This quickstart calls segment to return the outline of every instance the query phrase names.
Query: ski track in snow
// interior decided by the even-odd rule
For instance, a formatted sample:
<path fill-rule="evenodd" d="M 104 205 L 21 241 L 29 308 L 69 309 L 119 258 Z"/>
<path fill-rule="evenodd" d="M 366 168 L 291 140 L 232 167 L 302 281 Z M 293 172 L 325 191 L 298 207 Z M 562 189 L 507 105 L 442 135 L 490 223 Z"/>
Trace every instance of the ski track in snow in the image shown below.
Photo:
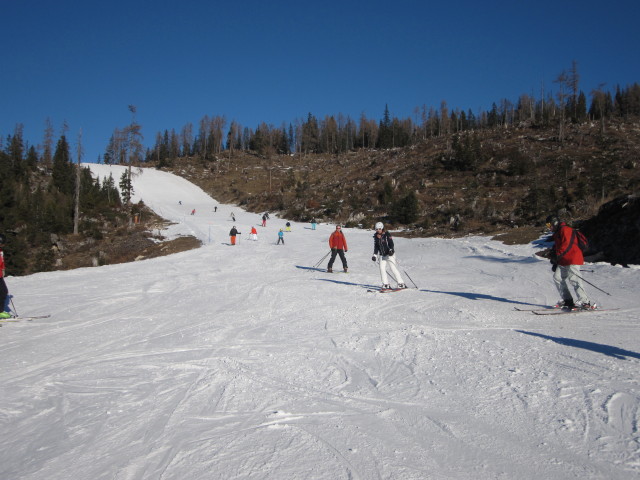
<path fill-rule="evenodd" d="M 217 202 L 185 180 L 156 170 L 140 170 L 134 178 L 135 196 L 173 223 L 166 235 L 194 234 L 205 243 L 199 250 L 127 264 L 6 279 L 20 314 L 52 314 L 51 318 L 3 324 L 0 330 L 0 473 L 1 479 L 295 479 L 299 478 L 330 479 L 626 479 L 640 477 L 640 348 L 635 297 L 640 286 L 637 270 L 595 264 L 589 278 L 613 295 L 609 298 L 586 286 L 596 301 L 620 305 L 621 311 L 544 318 L 512 308 L 533 308 L 556 301 L 549 265 L 535 256 L 534 246 L 506 246 L 479 236 L 456 240 L 396 238 L 399 264 L 420 287 L 383 296 L 365 291 L 380 282 L 377 265 L 371 262 L 372 232 L 346 229 L 350 274 L 331 274 L 311 268 L 327 251 L 332 225 L 319 225 L 317 232 L 298 222 L 285 237 L 286 245 L 274 245 L 285 221 L 273 216 L 264 229 L 258 216 Z M 241 234 L 238 246 L 227 246 L 232 211 Z M 111 171 L 117 184 L 123 167 L 90 166 L 101 179 Z M 259 242 L 247 240 L 251 225 L 258 227 Z"/>

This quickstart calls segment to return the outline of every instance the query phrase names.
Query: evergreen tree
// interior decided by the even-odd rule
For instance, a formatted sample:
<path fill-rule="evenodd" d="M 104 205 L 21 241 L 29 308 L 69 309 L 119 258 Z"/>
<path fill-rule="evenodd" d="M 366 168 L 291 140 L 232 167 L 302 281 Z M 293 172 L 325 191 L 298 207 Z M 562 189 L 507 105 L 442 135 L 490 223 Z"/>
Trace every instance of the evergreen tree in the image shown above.
<path fill-rule="evenodd" d="M 302 127 L 302 142 L 301 146 L 303 151 L 306 153 L 315 153 L 319 151 L 319 144 L 320 134 L 317 119 L 309 112 L 307 121 Z"/>
<path fill-rule="evenodd" d="M 389 110 L 387 105 L 385 105 L 385 109 L 382 120 L 380 121 L 378 135 L 378 140 L 377 147 L 383 149 L 394 148 L 394 135 L 393 126 Z"/>
<path fill-rule="evenodd" d="M 26 159 L 26 163 L 27 167 L 31 170 L 33 170 L 37 167 L 38 161 L 38 155 L 36 150 L 34 146 L 30 146 L 28 150 Z"/>
<path fill-rule="evenodd" d="M 53 159 L 53 166 L 52 175 L 53 185 L 61 194 L 73 196 L 75 188 L 75 179 L 74 174 L 75 172 L 71 160 L 69 148 L 66 138 L 63 134 L 57 143 Z"/>
<path fill-rule="evenodd" d="M 111 173 L 110 173 L 109 177 L 105 177 L 102 184 L 101 190 L 102 196 L 106 201 L 108 205 L 120 205 L 120 199 L 119 192 L 116 186 L 115 181 Z"/>
<path fill-rule="evenodd" d="M 584 123 L 587 119 L 587 101 L 584 92 L 580 91 L 579 96 L 578 94 L 577 104 L 575 112 L 574 122 L 579 123 Z"/>
<path fill-rule="evenodd" d="M 407 195 L 395 202 L 392 208 L 392 215 L 395 220 L 403 224 L 410 224 L 416 221 L 419 216 L 419 205 L 417 196 L 415 192 L 411 191 Z"/>
<path fill-rule="evenodd" d="M 129 204 L 134 191 L 132 183 L 131 174 L 130 169 L 126 169 L 123 173 L 121 177 L 119 185 L 120 187 L 122 198 L 125 204 Z"/>

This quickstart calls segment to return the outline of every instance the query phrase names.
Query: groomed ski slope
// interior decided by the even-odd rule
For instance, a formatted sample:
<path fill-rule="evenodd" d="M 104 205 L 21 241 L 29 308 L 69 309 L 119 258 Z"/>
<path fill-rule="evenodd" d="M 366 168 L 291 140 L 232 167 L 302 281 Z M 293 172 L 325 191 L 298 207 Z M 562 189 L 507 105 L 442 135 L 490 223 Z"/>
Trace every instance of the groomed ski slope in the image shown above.
<path fill-rule="evenodd" d="M 589 265 L 584 277 L 612 295 L 586 287 L 593 300 L 620 311 L 543 317 L 513 310 L 556 302 L 549 264 L 535 256 L 536 245 L 508 246 L 479 236 L 456 240 L 396 238 L 398 262 L 420 288 L 391 294 L 368 293 L 366 289 L 381 284 L 377 267 L 372 261 L 372 231 L 346 229 L 350 274 L 330 274 L 310 269 L 327 251 L 332 225 L 294 224 L 282 247 L 274 244 L 285 221 L 273 217 L 263 229 L 258 215 L 218 203 L 185 180 L 163 172 L 148 169 L 134 178 L 136 196 L 175 224 L 169 234 L 194 234 L 204 242 L 203 248 L 171 256 L 127 264 L 6 278 L 16 307 L 22 315 L 52 314 L 48 319 L 2 324 L 0 335 L 0 479 L 190 480 L 203 479 L 631 479 L 640 477 L 640 401 L 639 268 L 626 269 L 603 264 Z M 242 238 L 238 246 L 228 246 L 232 210 Z M 122 168 L 90 165 L 102 179 L 110 169 L 118 183 Z M 259 241 L 247 240 L 251 225 L 258 227 Z"/>

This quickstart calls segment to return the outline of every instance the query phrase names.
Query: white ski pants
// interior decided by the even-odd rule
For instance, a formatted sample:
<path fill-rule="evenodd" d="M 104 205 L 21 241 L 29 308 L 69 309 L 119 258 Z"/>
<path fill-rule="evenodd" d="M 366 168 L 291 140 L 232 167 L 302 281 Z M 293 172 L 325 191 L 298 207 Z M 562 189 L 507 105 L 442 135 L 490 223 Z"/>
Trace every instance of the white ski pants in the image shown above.
<path fill-rule="evenodd" d="M 573 298 L 569 289 L 569 284 L 573 285 L 577 298 L 577 303 L 580 304 L 589 302 L 589 300 L 579 277 L 580 269 L 580 265 L 571 265 L 567 266 L 558 266 L 553 276 L 554 282 L 563 300 L 568 300 Z"/>
<path fill-rule="evenodd" d="M 380 260 L 379 264 L 381 277 L 383 285 L 389 284 L 387 270 L 387 265 L 389 266 L 392 275 L 396 280 L 398 284 L 404 284 L 404 281 L 397 267 L 395 255 L 389 256 L 380 256 L 379 260 Z"/>

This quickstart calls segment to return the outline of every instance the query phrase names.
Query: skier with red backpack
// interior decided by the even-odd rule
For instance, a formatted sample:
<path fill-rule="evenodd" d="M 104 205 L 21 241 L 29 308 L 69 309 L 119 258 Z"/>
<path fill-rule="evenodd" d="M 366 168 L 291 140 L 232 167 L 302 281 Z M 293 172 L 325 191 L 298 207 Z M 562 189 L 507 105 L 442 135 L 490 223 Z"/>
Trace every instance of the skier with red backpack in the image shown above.
<path fill-rule="evenodd" d="M 547 226 L 553 233 L 554 245 L 551 250 L 550 260 L 552 264 L 553 280 L 561 296 L 561 300 L 554 307 L 575 310 L 591 310 L 597 307 L 595 303 L 591 303 L 583 287 L 580 275 L 580 265 L 584 265 L 584 258 L 582 248 L 586 248 L 586 239 L 583 234 L 570 227 L 556 216 L 550 215 L 546 221 Z M 569 289 L 569 283 L 573 288 L 577 297 L 576 304 Z"/>

